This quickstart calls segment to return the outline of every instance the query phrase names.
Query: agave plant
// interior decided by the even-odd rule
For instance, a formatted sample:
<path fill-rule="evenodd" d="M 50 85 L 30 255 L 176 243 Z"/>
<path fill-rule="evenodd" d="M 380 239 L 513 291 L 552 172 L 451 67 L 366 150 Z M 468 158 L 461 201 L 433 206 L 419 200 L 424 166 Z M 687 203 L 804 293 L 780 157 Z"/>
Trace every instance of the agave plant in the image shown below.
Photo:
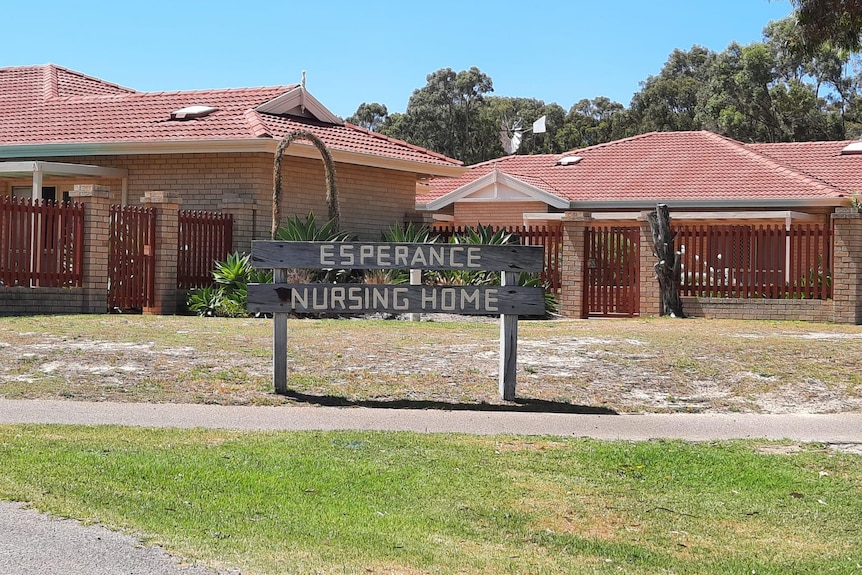
<path fill-rule="evenodd" d="M 202 316 L 237 317 L 247 316 L 246 306 L 247 302 L 247 283 L 272 283 L 272 271 L 252 267 L 250 263 L 250 255 L 233 252 L 223 261 L 216 261 L 212 274 L 215 285 L 190 291 L 187 300 L 187 306 L 189 310 Z"/>
<path fill-rule="evenodd" d="M 517 243 L 517 236 L 502 229 L 496 229 L 491 225 L 484 226 L 480 224 L 476 228 L 468 227 L 456 235 L 452 236 L 449 243 L 458 244 L 483 245 L 501 245 L 513 243 Z M 499 273 L 491 271 L 476 271 L 449 270 L 445 271 L 432 272 L 430 276 L 433 283 L 455 285 L 499 285 L 500 281 Z"/>
<path fill-rule="evenodd" d="M 393 243 L 433 243 L 438 241 L 439 236 L 435 235 L 426 227 L 416 225 L 411 222 L 405 225 L 397 224 L 393 225 L 381 234 L 381 241 Z M 404 269 L 387 269 L 385 270 L 366 270 L 364 274 L 364 283 L 385 284 L 409 284 L 409 271 Z"/>
<path fill-rule="evenodd" d="M 277 230 L 276 239 L 282 241 L 300 241 L 307 242 L 311 241 L 344 242 L 354 239 L 350 234 L 339 230 L 334 219 L 319 223 L 313 213 L 309 213 L 305 218 L 294 216 L 287 219 L 284 225 Z M 350 270 L 326 270 L 311 269 L 307 270 L 288 270 L 288 277 L 307 277 L 309 282 L 337 283 L 348 281 L 351 275 Z"/>
<path fill-rule="evenodd" d="M 320 224 L 313 213 L 309 213 L 304 219 L 299 216 L 293 216 L 287 219 L 284 225 L 278 228 L 275 239 L 282 241 L 347 241 L 351 239 L 350 234 L 339 230 L 334 220 L 329 220 Z"/>

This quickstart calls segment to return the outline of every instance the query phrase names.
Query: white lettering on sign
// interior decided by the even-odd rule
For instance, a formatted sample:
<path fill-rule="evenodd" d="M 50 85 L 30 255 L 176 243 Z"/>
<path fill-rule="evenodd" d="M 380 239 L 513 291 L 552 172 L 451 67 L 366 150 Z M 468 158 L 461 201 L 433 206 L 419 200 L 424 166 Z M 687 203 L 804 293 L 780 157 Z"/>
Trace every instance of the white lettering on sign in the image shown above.
<path fill-rule="evenodd" d="M 464 286 L 437 288 L 423 287 L 411 297 L 411 287 L 360 285 L 305 285 L 291 287 L 289 297 L 281 300 L 290 303 L 290 308 L 299 311 L 362 313 L 370 311 L 408 311 L 417 308 L 422 311 L 455 313 L 464 312 L 499 313 L 499 288 L 488 287 L 483 290 L 474 287 Z"/>
<path fill-rule="evenodd" d="M 319 265 L 324 268 L 332 268 L 360 266 L 383 268 L 407 268 L 444 267 L 456 269 L 462 268 L 482 270 L 481 246 L 461 246 L 417 244 L 416 246 L 376 244 L 334 244 L 326 243 L 319 246 Z"/>

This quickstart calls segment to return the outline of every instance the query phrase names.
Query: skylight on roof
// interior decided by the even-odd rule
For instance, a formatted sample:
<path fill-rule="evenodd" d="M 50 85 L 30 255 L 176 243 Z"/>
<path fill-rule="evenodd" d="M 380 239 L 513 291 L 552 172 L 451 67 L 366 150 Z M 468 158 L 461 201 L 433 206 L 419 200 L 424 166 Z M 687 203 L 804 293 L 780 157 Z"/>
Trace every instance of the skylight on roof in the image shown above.
<path fill-rule="evenodd" d="M 582 157 L 578 156 L 563 156 L 557 163 L 558 165 L 567 166 L 576 164 L 582 160 Z"/>
<path fill-rule="evenodd" d="M 862 141 L 857 141 L 849 144 L 842 149 L 841 152 L 842 155 L 855 154 L 862 154 Z"/>
<path fill-rule="evenodd" d="M 191 105 L 172 112 L 171 117 L 172 120 L 186 120 L 202 118 L 216 111 L 218 108 L 204 105 Z"/>

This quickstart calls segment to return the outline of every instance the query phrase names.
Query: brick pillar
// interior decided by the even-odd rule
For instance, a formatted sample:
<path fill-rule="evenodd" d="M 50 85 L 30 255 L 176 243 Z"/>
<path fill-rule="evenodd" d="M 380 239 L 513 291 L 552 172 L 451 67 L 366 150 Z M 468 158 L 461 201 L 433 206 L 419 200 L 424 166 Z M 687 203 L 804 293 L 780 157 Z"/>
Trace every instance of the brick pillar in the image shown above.
<path fill-rule="evenodd" d="M 149 315 L 172 315 L 177 313 L 179 306 L 177 273 L 178 237 L 179 226 L 178 219 L 179 201 L 174 192 L 160 191 L 147 191 L 141 201 L 142 205 L 156 208 L 156 217 L 154 245 L 154 295 L 153 306 L 144 308 L 143 313 Z"/>
<path fill-rule="evenodd" d="M 233 251 L 250 253 L 252 240 L 256 238 L 257 231 L 255 225 L 256 214 L 258 206 L 256 200 L 248 194 L 225 194 L 221 199 L 220 212 L 233 215 Z M 264 237 L 268 239 L 270 235 Z"/>
<path fill-rule="evenodd" d="M 586 318 L 589 312 L 584 307 L 585 241 L 585 231 L 591 220 L 590 214 L 582 212 L 565 212 L 561 223 L 562 233 L 560 314 L 565 317 L 574 318 Z"/>
<path fill-rule="evenodd" d="M 659 283 L 655 273 L 656 258 L 654 254 L 655 250 L 652 233 L 647 217 L 648 212 L 642 212 L 638 218 L 640 230 L 640 254 L 639 277 L 639 290 L 640 294 L 639 307 L 641 316 L 660 315 L 662 311 L 660 297 L 661 292 Z"/>
<path fill-rule="evenodd" d="M 106 313 L 108 309 L 108 279 L 110 224 L 110 189 L 106 186 L 77 184 L 69 194 L 71 200 L 83 204 L 85 209 L 83 243 L 83 275 L 82 286 L 84 293 L 82 313 Z"/>
<path fill-rule="evenodd" d="M 862 212 L 856 207 L 836 208 L 832 215 L 833 231 L 833 268 L 832 278 L 834 323 L 862 324 Z"/>

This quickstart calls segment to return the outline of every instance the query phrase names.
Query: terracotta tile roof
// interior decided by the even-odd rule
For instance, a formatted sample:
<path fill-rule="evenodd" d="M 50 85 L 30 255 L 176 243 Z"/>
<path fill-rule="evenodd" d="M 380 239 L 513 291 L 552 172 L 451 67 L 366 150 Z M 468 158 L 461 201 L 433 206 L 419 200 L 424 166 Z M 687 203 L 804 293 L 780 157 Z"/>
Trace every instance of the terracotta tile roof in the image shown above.
<path fill-rule="evenodd" d="M 845 189 L 809 175 L 737 141 L 706 131 L 654 132 L 556 155 L 510 156 L 472 166 L 467 173 L 458 178 L 432 180 L 431 191 L 417 198 L 417 203 L 423 205 L 459 189 L 496 168 L 512 176 L 571 202 L 619 202 L 793 200 L 838 198 L 847 194 Z M 582 160 L 571 165 L 559 165 L 559 160 L 566 156 L 580 156 Z"/>
<path fill-rule="evenodd" d="M 251 88 L 164 92 L 138 92 L 50 64 L 42 66 L 0 68 L 0 146 L 51 144 L 195 142 L 271 138 L 278 139 L 297 129 L 307 130 L 318 136 L 334 150 L 443 166 L 459 166 L 461 162 L 393 139 L 380 136 L 349 124 L 334 125 L 298 116 L 263 114 L 254 109 L 294 89 L 298 85 Z M 170 120 L 171 112 L 192 105 L 213 106 L 216 111 L 202 118 L 191 120 Z"/>
<path fill-rule="evenodd" d="M 842 155 L 842 149 L 857 140 L 847 141 L 832 141 L 756 144 L 748 144 L 747 146 L 779 162 L 829 183 L 847 192 L 862 192 L 862 157 L 856 154 Z"/>

